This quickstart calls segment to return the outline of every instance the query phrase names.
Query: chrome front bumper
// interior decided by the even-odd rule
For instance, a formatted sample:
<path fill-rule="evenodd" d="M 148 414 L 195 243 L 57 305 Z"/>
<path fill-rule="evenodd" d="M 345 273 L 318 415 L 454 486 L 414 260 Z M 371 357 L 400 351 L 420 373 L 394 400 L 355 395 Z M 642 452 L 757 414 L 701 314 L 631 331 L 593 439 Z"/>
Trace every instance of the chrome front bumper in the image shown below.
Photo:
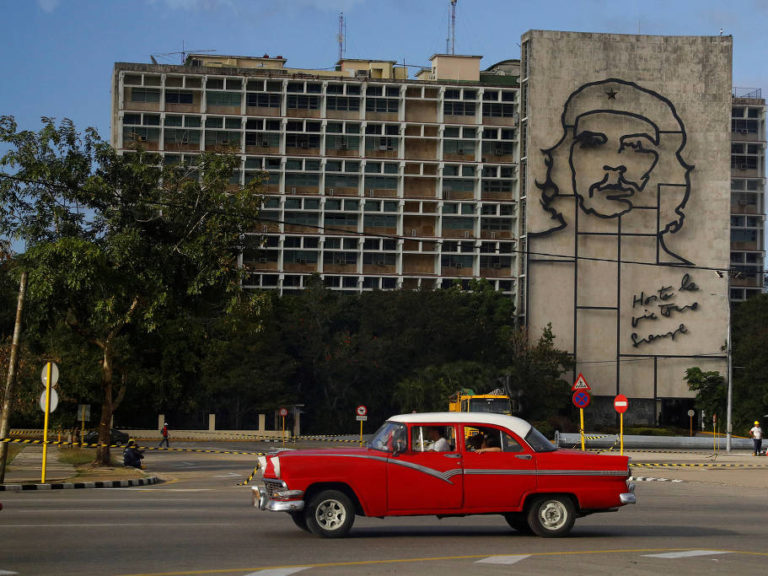
<path fill-rule="evenodd" d="M 266 486 L 252 486 L 252 502 L 253 506 L 263 510 L 283 512 L 289 512 L 300 511 L 304 509 L 303 491 L 297 490 L 285 490 L 273 492 L 271 497 Z"/>

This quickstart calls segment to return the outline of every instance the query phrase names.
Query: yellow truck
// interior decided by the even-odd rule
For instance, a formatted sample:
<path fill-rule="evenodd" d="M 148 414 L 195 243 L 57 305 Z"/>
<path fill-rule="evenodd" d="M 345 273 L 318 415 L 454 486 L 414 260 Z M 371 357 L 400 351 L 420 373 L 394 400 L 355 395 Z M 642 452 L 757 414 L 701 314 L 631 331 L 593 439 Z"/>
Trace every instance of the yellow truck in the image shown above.
<path fill-rule="evenodd" d="M 500 389 L 497 389 L 485 394 L 477 394 L 471 389 L 461 389 L 449 397 L 449 411 L 497 413 L 511 415 L 513 412 L 513 404 L 509 396 Z"/>

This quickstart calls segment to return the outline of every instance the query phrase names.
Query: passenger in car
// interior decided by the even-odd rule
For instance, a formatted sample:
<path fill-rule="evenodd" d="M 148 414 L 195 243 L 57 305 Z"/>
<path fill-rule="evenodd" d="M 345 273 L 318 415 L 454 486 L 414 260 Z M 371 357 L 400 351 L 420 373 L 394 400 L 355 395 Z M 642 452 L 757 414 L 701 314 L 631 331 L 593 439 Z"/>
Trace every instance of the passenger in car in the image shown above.
<path fill-rule="evenodd" d="M 428 437 L 433 443 L 429 449 L 431 451 L 450 451 L 450 446 L 448 440 L 442 436 L 441 430 L 437 427 L 432 427 L 428 429 Z"/>

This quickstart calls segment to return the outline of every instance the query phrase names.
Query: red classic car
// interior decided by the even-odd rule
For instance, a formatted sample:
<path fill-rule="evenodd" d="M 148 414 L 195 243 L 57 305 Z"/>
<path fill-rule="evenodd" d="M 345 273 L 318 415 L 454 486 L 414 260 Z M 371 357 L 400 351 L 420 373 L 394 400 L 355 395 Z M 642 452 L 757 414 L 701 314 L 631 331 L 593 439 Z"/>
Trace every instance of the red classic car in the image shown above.
<path fill-rule="evenodd" d="M 285 450 L 260 458 L 263 483 L 252 488 L 254 505 L 262 510 L 288 512 L 298 527 L 324 537 L 340 537 L 349 533 L 356 515 L 377 517 L 418 515 L 461 516 L 476 514 L 501 514 L 512 528 L 546 537 L 563 536 L 570 531 L 576 518 L 597 512 L 612 511 L 623 505 L 635 502 L 634 485 L 629 482 L 629 458 L 624 456 L 592 454 L 574 450 L 558 449 L 527 421 L 514 417 L 500 414 L 447 412 L 399 415 L 391 418 L 381 426 L 365 448 Z"/>

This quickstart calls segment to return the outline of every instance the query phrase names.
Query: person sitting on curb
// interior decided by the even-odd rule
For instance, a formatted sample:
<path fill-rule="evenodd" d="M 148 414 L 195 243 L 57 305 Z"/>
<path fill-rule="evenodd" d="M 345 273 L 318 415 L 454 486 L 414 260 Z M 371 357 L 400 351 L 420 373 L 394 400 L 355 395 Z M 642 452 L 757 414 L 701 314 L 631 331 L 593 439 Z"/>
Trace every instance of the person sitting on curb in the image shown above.
<path fill-rule="evenodd" d="M 134 439 L 130 439 L 125 448 L 123 454 L 124 462 L 124 466 L 131 467 L 142 468 L 143 451 L 138 448 Z"/>

